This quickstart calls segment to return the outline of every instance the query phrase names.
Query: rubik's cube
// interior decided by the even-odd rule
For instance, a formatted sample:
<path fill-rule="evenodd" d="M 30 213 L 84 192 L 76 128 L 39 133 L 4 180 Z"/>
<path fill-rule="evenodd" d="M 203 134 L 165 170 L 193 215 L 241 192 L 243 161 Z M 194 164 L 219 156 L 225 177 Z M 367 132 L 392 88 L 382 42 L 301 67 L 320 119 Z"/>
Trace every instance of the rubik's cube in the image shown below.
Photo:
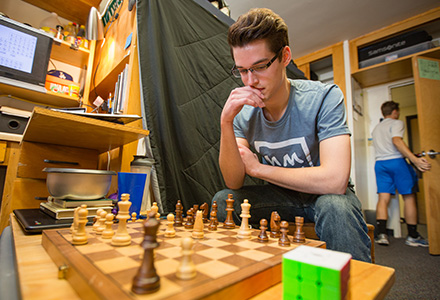
<path fill-rule="evenodd" d="M 350 275 L 350 264 L 351 256 L 350 254 L 324 249 L 305 246 L 300 246 L 283 255 L 282 264 L 283 300 L 318 300 L 345 299 L 348 289 L 348 282 Z"/>

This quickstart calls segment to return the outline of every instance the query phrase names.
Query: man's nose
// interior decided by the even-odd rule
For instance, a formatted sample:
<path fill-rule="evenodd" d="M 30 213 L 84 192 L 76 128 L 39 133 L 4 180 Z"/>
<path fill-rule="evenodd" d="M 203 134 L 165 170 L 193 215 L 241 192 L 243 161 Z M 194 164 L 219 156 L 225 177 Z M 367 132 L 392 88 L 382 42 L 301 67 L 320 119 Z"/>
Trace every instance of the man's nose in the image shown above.
<path fill-rule="evenodd" d="M 242 82 L 246 85 L 254 85 L 258 82 L 258 78 L 255 74 L 255 73 L 248 70 L 248 71 L 243 79 L 246 81 Z"/>

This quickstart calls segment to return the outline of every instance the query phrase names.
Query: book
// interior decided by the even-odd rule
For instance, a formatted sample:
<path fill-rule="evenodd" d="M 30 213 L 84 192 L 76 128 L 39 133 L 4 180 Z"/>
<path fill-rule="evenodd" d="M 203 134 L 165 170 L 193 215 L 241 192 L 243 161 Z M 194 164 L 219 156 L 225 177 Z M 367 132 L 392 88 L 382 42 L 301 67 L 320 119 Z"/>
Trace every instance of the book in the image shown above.
<path fill-rule="evenodd" d="M 48 215 L 56 219 L 71 219 L 73 220 L 75 208 L 61 208 L 57 206 L 50 202 L 44 202 L 40 203 L 40 210 L 41 210 Z M 88 213 L 88 217 L 92 217 L 96 216 L 96 213 L 98 209 L 102 209 L 106 211 L 107 213 L 111 213 L 111 210 L 114 208 L 111 206 L 103 206 L 95 207 L 97 206 L 93 207 L 87 207 Z"/>
<path fill-rule="evenodd" d="M 85 204 L 89 207 L 100 206 L 112 206 L 114 202 L 110 199 L 89 200 L 74 200 L 56 199 L 52 199 L 52 203 L 56 206 L 62 208 L 75 208 L 80 205 Z"/>
<path fill-rule="evenodd" d="M 10 115 L 17 116 L 25 118 L 29 118 L 31 116 L 32 112 L 24 110 L 11 107 L 7 106 L 0 106 L 0 111 L 1 113 Z"/>

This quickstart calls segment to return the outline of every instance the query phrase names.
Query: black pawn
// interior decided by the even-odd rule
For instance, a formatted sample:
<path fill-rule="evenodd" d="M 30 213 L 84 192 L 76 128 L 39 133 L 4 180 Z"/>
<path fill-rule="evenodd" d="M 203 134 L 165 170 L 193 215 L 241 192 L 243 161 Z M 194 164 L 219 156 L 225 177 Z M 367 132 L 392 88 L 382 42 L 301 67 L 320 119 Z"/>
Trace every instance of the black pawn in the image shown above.
<path fill-rule="evenodd" d="M 145 294 L 152 293 L 156 291 L 160 288 L 160 278 L 157 274 L 154 264 L 154 249 L 160 245 L 157 241 L 157 231 L 159 226 L 159 222 L 153 217 L 151 217 L 143 223 L 145 236 L 141 246 L 144 250 L 144 254 L 143 258 L 142 263 L 136 275 L 133 279 L 132 291 L 137 294 Z"/>
<path fill-rule="evenodd" d="M 187 216 L 186 221 L 184 225 L 185 228 L 188 229 L 193 229 L 194 225 L 193 216 L 193 212 L 192 208 L 187 211 Z"/>
<path fill-rule="evenodd" d="M 266 219 L 261 219 L 260 222 L 260 232 L 258 237 L 258 241 L 261 242 L 268 242 L 269 240 L 269 238 L 267 234 L 267 227 L 268 223 Z"/>
<path fill-rule="evenodd" d="M 217 216 L 216 218 L 217 212 L 213 210 L 212 210 L 210 214 L 211 215 L 210 220 L 210 224 L 208 226 L 208 230 L 212 231 L 216 231 L 217 229 L 217 225 L 216 220 L 217 222 Z"/>
<path fill-rule="evenodd" d="M 288 235 L 288 227 L 289 225 L 287 221 L 282 221 L 280 225 L 281 227 L 280 232 L 281 230 L 281 235 L 279 239 L 278 244 L 281 246 L 290 246 L 291 243 L 289 238 Z"/>

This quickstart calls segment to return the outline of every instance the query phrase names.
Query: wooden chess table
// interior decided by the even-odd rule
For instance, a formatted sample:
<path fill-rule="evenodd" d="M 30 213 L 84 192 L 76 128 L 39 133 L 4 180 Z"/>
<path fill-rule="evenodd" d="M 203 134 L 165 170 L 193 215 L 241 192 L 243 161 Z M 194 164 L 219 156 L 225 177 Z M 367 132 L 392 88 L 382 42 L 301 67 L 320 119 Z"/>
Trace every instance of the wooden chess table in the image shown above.
<path fill-rule="evenodd" d="M 13 214 L 11 214 L 11 225 L 13 234 L 16 257 L 17 269 L 22 299 L 27 300 L 44 300 L 67 299 L 71 300 L 84 299 L 75 290 L 70 283 L 66 280 L 58 278 L 59 267 L 63 264 L 56 264 L 49 255 L 49 252 L 44 249 L 42 245 L 42 235 L 26 235 L 20 226 Z M 395 280 L 394 269 L 377 265 L 352 260 L 351 265 L 351 278 L 349 283 L 350 299 L 360 299 L 364 300 L 383 299 L 392 286 Z M 274 283 L 273 286 L 250 298 L 253 300 L 261 300 L 280 299 L 282 290 L 282 283 Z M 255 281 L 249 281 L 247 285 L 242 286 L 242 290 L 251 290 L 258 287 L 265 278 L 255 278 Z M 232 287 L 228 290 L 234 295 L 218 292 L 219 298 L 218 299 L 240 297 Z M 277 268 L 272 268 L 272 275 L 277 278 L 273 281 L 280 281 L 281 277 L 281 271 L 280 266 Z M 71 246 L 70 245 L 62 251 L 68 250 Z M 92 295 L 88 295 L 87 299 L 91 299 Z M 68 271 L 66 275 L 71 276 Z M 240 279 L 236 278 L 232 281 Z"/>
<path fill-rule="evenodd" d="M 131 245 L 124 247 L 115 247 L 110 244 L 111 239 L 104 239 L 93 231 L 91 227 L 87 227 L 88 244 L 75 246 L 71 244 L 72 236 L 69 229 L 48 230 L 43 232 L 42 244 L 55 263 L 60 267 L 64 266 L 64 276 L 80 296 L 90 299 L 194 299 L 247 299 L 281 281 L 281 267 L 282 255 L 300 245 L 325 248 L 325 243 L 317 240 L 307 240 L 303 243 L 292 243 L 287 247 L 279 246 L 277 238 L 270 238 L 268 242 L 264 243 L 258 241 L 259 230 L 252 229 L 251 239 L 237 239 L 238 226 L 233 229 L 226 229 L 219 223 L 217 231 L 209 231 L 205 223 L 204 239 L 194 239 L 194 253 L 192 257 L 197 270 L 196 278 L 189 280 L 181 280 L 176 277 L 176 271 L 181 259 L 181 238 L 192 236 L 192 230 L 181 227 L 176 227 L 176 238 L 165 238 L 166 220 L 163 220 L 156 239 L 160 244 L 155 251 L 155 267 L 160 278 L 161 289 L 153 293 L 139 296 L 131 291 L 132 281 L 140 266 L 143 250 L 140 245 L 144 237 L 142 222 L 127 223 L 127 229 L 132 238 Z"/>

